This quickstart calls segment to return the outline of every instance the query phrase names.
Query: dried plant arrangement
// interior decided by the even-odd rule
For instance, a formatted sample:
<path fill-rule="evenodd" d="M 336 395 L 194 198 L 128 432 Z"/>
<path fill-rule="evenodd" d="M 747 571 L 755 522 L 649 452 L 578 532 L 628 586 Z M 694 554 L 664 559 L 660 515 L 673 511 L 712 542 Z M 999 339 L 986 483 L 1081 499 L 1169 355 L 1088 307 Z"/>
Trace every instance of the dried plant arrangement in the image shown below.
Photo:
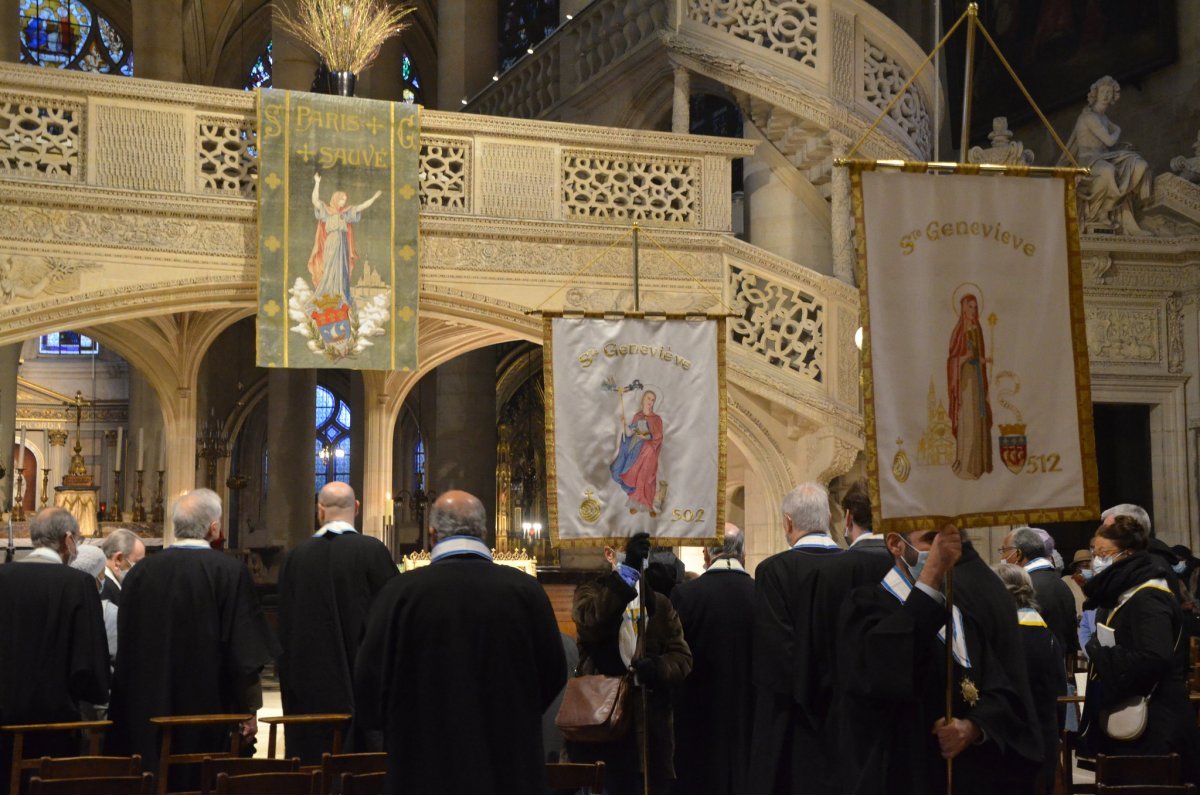
<path fill-rule="evenodd" d="M 357 75 L 370 66 L 386 41 L 404 30 L 410 24 L 404 19 L 416 9 L 411 5 L 393 5 L 386 0 L 293 0 L 294 13 L 284 7 L 276 6 L 277 20 L 285 31 L 314 50 L 331 72 L 349 72 Z"/>

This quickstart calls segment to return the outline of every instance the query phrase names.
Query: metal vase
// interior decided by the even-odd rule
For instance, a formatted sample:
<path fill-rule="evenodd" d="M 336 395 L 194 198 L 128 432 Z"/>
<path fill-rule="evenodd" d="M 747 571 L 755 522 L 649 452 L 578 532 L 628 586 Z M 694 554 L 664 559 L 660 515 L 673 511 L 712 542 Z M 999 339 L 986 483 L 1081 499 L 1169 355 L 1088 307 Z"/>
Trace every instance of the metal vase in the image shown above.
<path fill-rule="evenodd" d="M 337 71 L 331 70 L 328 74 L 328 79 L 329 93 L 335 95 L 350 97 L 354 96 L 356 81 L 356 75 L 350 71 Z"/>

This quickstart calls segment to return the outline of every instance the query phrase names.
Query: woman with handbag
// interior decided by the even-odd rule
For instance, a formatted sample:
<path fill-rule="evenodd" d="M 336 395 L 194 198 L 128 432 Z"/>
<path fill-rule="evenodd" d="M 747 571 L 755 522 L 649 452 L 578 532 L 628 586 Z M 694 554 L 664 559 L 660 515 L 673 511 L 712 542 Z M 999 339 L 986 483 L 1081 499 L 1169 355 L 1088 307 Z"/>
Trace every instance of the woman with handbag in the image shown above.
<path fill-rule="evenodd" d="M 572 611 L 578 632 L 580 655 L 578 678 L 610 679 L 614 685 L 631 671 L 636 672 L 637 687 L 627 687 L 624 707 L 633 715 L 627 730 L 592 735 L 587 739 L 571 739 L 571 729 L 562 722 L 573 694 L 570 681 L 558 724 L 567 736 L 566 752 L 571 762 L 605 761 L 605 795 L 640 795 L 643 791 L 643 765 L 648 766 L 651 795 L 669 794 L 675 776 L 672 695 L 692 669 L 692 657 L 677 614 L 667 598 L 647 587 L 642 599 L 641 569 L 650 552 L 649 534 L 637 533 L 627 542 L 624 553 L 605 546 L 605 556 L 613 571 L 576 589 Z M 648 616 L 640 616 L 643 602 Z"/>
<path fill-rule="evenodd" d="M 1090 665 L 1078 748 L 1081 756 L 1181 754 L 1186 781 L 1200 781 L 1200 756 L 1197 752 L 1197 729 L 1184 678 L 1187 648 L 1182 641 L 1182 616 L 1180 606 L 1168 586 L 1163 565 L 1146 552 L 1150 538 L 1146 527 L 1130 516 L 1113 516 L 1104 522 L 1093 537 L 1093 578 L 1085 584 L 1086 608 L 1096 608 L 1096 632 L 1085 646 Z"/>

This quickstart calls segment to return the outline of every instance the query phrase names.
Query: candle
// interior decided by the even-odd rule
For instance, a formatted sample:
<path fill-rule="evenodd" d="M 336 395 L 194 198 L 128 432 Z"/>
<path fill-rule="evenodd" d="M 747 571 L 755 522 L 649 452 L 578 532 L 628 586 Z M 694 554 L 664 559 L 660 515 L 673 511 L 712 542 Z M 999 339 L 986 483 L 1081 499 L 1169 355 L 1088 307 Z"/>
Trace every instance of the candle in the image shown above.
<path fill-rule="evenodd" d="M 144 428 L 139 428 L 138 433 L 138 462 L 137 471 L 144 471 Z"/>
<path fill-rule="evenodd" d="M 387 501 L 385 509 L 385 515 L 390 521 L 394 516 L 394 502 L 393 502 L 390 490 L 387 494 Z"/>
<path fill-rule="evenodd" d="M 18 452 L 17 469 L 19 470 L 23 469 L 24 464 L 27 429 L 23 426 L 21 430 L 19 451 Z"/>
<path fill-rule="evenodd" d="M 123 427 L 118 427 L 118 434 L 115 455 L 114 472 L 120 473 L 121 469 L 122 448 L 123 434 Z"/>

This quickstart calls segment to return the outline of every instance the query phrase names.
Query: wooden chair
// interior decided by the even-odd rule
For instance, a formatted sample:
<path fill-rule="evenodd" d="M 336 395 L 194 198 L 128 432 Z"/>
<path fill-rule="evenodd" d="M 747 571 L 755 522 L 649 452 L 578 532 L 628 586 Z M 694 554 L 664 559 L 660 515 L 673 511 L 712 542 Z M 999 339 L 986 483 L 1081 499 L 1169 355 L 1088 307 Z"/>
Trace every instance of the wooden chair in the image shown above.
<path fill-rule="evenodd" d="M 41 759 L 27 759 L 23 757 L 26 735 L 33 734 L 89 731 L 89 754 L 94 755 L 100 754 L 100 746 L 104 731 L 112 726 L 112 722 L 106 720 L 37 724 L 25 724 L 0 726 L 0 731 L 12 735 L 11 773 L 9 787 L 11 793 L 19 792 L 21 778 L 23 771 L 37 768 L 41 763 Z"/>
<path fill-rule="evenodd" d="M 1191 784 L 1180 784 L 1178 785 L 1121 785 L 1115 786 L 1097 785 L 1097 795 L 1195 795 L 1197 789 Z"/>
<path fill-rule="evenodd" d="M 603 793 L 604 773 L 604 762 L 600 761 L 593 764 L 569 763 L 549 763 L 545 765 L 547 784 L 550 790 L 576 790 L 587 787 L 591 793 Z"/>
<path fill-rule="evenodd" d="M 112 756 L 91 756 L 56 758 L 42 757 L 38 766 L 36 775 L 44 781 L 74 778 L 116 777 L 141 776 L 141 755 L 135 755 L 130 757 Z"/>
<path fill-rule="evenodd" d="M 299 725 L 313 726 L 324 725 L 332 725 L 333 731 L 333 737 L 331 753 L 335 755 L 341 754 L 342 750 L 344 733 L 352 717 L 350 714 L 339 714 L 309 714 L 285 715 L 262 718 L 260 722 L 269 726 L 268 749 L 267 754 L 268 758 L 274 759 L 277 747 L 277 730 L 278 726 Z"/>
<path fill-rule="evenodd" d="M 387 773 L 371 773 L 357 774 L 346 773 L 341 776 L 341 795 L 384 795 Z"/>
<path fill-rule="evenodd" d="M 222 773 L 217 776 L 216 795 L 320 795 L 320 773 L 277 772 L 270 773 L 230 776 Z"/>
<path fill-rule="evenodd" d="M 29 795 L 152 795 L 154 788 L 154 776 L 150 773 L 145 773 L 139 776 L 119 776 L 46 780 L 36 776 L 31 779 Z"/>
<path fill-rule="evenodd" d="M 200 764 L 206 758 L 214 758 L 227 756 L 235 757 L 239 756 L 241 745 L 241 734 L 237 729 L 240 724 L 254 717 L 248 714 L 215 714 L 209 715 L 171 716 L 151 718 L 149 722 L 159 728 L 161 733 L 159 765 L 157 776 L 157 795 L 166 795 L 168 786 L 168 774 L 171 766 L 182 764 Z M 174 730 L 180 728 L 211 727 L 213 726 L 228 726 L 232 729 L 231 736 L 230 749 L 228 753 L 211 750 L 197 753 L 171 754 Z"/>
<path fill-rule="evenodd" d="M 209 757 L 204 758 L 201 765 L 200 795 L 209 795 L 215 791 L 217 777 L 221 774 L 236 776 L 255 774 L 287 772 L 291 773 L 300 772 L 300 760 L 296 758 L 278 760 L 274 759 L 231 757 Z"/>
<path fill-rule="evenodd" d="M 321 769 L 325 794 L 337 792 L 344 774 L 360 775 L 370 773 L 385 773 L 387 769 L 387 753 L 358 753 L 336 755 L 323 753 Z"/>
<path fill-rule="evenodd" d="M 1161 785 L 1177 785 L 1182 783 L 1181 772 L 1181 761 L 1178 754 L 1173 753 L 1168 755 L 1150 756 L 1123 756 L 1097 755 L 1096 780 L 1098 786 Z"/>

